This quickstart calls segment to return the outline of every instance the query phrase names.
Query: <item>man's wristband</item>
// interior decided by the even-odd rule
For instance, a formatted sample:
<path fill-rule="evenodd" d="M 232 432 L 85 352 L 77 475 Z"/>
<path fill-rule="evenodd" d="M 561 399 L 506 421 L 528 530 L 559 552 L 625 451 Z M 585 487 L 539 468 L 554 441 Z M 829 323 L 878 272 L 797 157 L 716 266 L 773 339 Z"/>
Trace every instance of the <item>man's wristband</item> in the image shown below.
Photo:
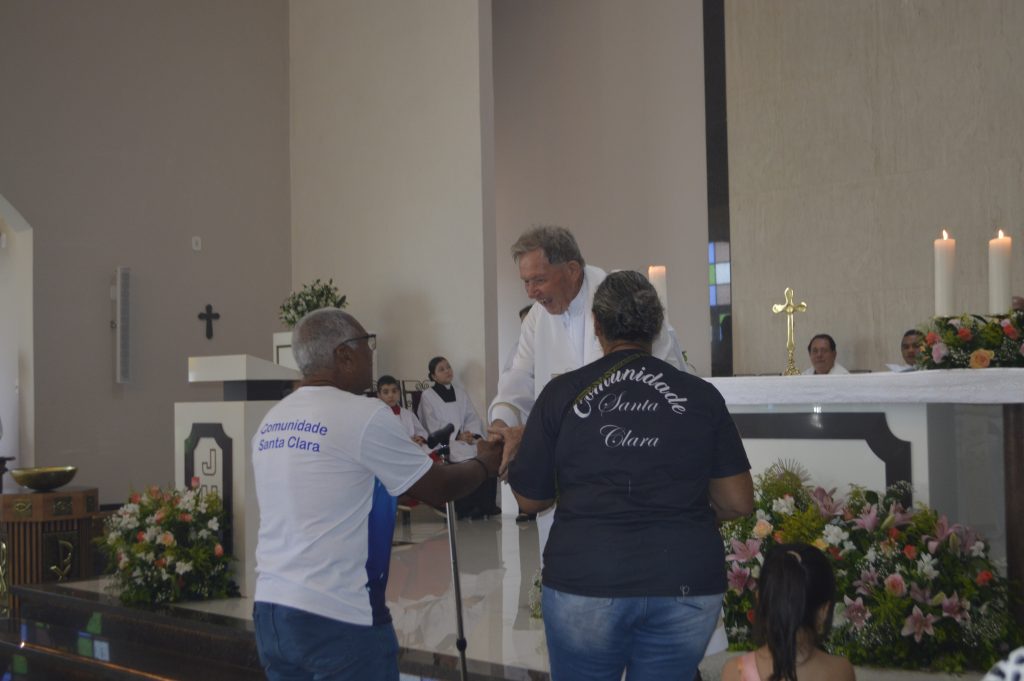
<path fill-rule="evenodd" d="M 477 463 L 482 467 L 485 474 L 485 480 L 490 479 L 491 475 L 489 470 L 484 462 L 477 457 L 473 457 L 470 461 L 473 461 Z"/>

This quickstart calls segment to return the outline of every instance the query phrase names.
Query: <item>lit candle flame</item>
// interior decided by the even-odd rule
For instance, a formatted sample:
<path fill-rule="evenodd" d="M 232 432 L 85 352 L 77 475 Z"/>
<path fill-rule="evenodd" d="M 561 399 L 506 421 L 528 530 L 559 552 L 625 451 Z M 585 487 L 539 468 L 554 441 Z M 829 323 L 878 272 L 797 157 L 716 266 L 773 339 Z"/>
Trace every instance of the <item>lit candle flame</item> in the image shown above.
<path fill-rule="evenodd" d="M 1004 233 L 1002 229 L 1001 229 L 999 230 L 998 231 L 998 238 L 1000 239 L 1004 238 Z"/>
<path fill-rule="evenodd" d="M 943 240 L 947 240 L 950 238 L 946 229 L 943 229 L 942 232 Z"/>

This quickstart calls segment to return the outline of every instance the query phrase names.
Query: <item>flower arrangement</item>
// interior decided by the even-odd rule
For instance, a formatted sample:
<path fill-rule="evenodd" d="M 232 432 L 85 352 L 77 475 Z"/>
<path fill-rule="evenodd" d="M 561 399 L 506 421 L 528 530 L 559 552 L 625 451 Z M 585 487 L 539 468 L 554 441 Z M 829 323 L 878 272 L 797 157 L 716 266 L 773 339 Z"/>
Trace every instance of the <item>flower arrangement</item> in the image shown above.
<path fill-rule="evenodd" d="M 312 284 L 304 284 L 300 291 L 292 293 L 280 306 L 280 319 L 290 329 L 305 315 L 315 310 L 328 307 L 343 308 L 347 306 L 346 295 L 340 295 L 339 289 L 333 283 L 333 279 L 329 279 L 327 283 L 323 283 L 320 279 L 316 279 Z"/>
<path fill-rule="evenodd" d="M 831 559 L 837 582 L 834 628 L 826 645 L 831 653 L 847 656 L 851 663 L 960 673 L 966 669 L 987 669 L 1020 643 L 1023 635 L 1011 616 L 1009 585 L 992 564 L 987 543 L 970 528 L 951 522 L 923 504 L 907 509 L 902 503 L 911 489 L 908 483 L 898 483 L 881 494 L 852 485 L 845 499 L 819 487 L 808 487 L 806 473 L 794 464 L 777 463 L 755 479 L 755 515 L 722 524 L 729 586 L 725 599 L 725 621 L 732 649 L 755 648 L 751 635 L 757 579 L 765 552 L 777 543 L 804 542 L 817 546 Z"/>
<path fill-rule="evenodd" d="M 930 369 L 1008 367 L 1024 367 L 1024 311 L 1015 310 L 1004 316 L 986 317 L 968 314 L 958 317 L 935 317 L 921 329 L 924 338 L 921 352 L 918 359 L 918 368 Z"/>
<path fill-rule="evenodd" d="M 154 485 L 142 493 L 132 493 L 128 502 L 106 520 L 105 535 L 96 540 L 108 556 L 113 575 L 112 589 L 125 604 L 159 603 L 216 598 L 239 595 L 238 586 L 232 581 L 229 567 L 233 558 L 226 553 L 220 542 L 225 520 L 222 500 L 216 492 L 206 492 L 198 487 L 198 478 L 193 478 L 191 490 L 164 490 Z"/>

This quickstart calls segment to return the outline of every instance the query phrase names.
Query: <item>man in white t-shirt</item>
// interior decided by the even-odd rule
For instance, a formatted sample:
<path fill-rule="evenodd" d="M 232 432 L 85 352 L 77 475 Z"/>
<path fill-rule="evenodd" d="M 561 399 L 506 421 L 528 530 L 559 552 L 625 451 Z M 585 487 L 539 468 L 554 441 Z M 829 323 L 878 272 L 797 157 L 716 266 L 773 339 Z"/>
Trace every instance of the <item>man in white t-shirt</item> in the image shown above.
<path fill-rule="evenodd" d="M 332 307 L 310 313 L 295 326 L 292 349 L 303 378 L 299 388 L 270 410 L 253 438 L 253 468 L 260 518 L 256 557 L 257 580 L 253 615 L 260 658 L 270 681 L 299 678 L 363 681 L 398 681 L 398 644 L 385 599 L 397 497 L 405 493 L 436 506 L 472 492 L 486 479 L 497 476 L 501 445 L 481 441 L 476 457 L 455 465 L 435 465 L 409 438 L 401 424 L 382 401 L 361 396 L 371 386 L 374 339 L 352 316 Z"/>

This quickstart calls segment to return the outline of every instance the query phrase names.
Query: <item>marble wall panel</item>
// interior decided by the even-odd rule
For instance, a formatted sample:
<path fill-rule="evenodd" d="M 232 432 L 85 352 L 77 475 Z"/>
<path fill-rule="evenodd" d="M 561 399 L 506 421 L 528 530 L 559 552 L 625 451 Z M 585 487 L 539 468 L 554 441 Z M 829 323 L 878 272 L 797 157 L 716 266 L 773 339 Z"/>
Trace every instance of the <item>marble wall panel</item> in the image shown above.
<path fill-rule="evenodd" d="M 769 312 L 789 285 L 812 307 L 798 318 L 798 364 L 808 366 L 803 346 L 814 331 L 829 330 L 840 344 L 840 361 L 850 368 L 879 370 L 897 360 L 901 332 L 926 320 L 934 309 L 932 241 L 945 226 L 958 239 L 957 303 L 964 311 L 987 312 L 987 242 L 1000 227 L 1015 237 L 1013 292 L 1024 292 L 1024 130 L 1018 115 L 1024 108 L 1024 42 L 1024 3 L 1002 0 L 981 2 L 784 0 L 771 3 L 726 2 L 727 93 L 734 294 L 734 358 L 736 374 L 779 372 L 784 361 L 785 322 Z"/>

